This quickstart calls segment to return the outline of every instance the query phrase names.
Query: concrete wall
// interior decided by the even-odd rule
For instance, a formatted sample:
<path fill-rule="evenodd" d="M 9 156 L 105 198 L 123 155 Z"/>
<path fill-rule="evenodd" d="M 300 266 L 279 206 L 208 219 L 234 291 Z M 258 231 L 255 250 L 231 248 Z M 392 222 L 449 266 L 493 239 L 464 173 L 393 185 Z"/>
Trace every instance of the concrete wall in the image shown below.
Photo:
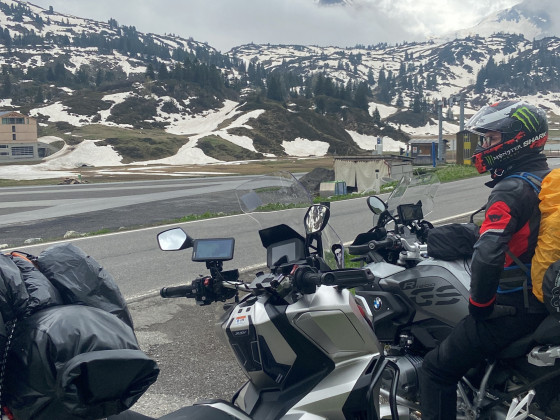
<path fill-rule="evenodd" d="M 398 158 L 382 157 L 377 158 L 357 157 L 355 158 L 335 158 L 334 164 L 335 176 L 335 181 L 344 181 L 349 189 L 359 192 L 370 191 L 379 192 L 381 186 L 387 182 L 383 178 L 391 178 L 398 181 L 403 175 L 412 173 L 412 163 L 408 160 L 402 160 Z"/>

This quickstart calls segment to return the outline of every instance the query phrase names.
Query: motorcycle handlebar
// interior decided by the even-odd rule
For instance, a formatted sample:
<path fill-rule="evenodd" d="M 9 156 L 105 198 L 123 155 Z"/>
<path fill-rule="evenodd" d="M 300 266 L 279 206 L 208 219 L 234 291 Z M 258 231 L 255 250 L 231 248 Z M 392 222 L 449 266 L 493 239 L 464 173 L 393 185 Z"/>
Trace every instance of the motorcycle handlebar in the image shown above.
<path fill-rule="evenodd" d="M 353 255 L 362 255 L 366 254 L 371 251 L 375 251 L 381 249 L 387 248 L 391 249 L 395 247 L 399 242 L 398 238 L 393 236 L 389 236 L 384 239 L 379 241 L 375 240 L 368 241 L 367 243 L 356 245 L 350 245 L 348 249 L 349 253 Z"/>
<path fill-rule="evenodd" d="M 391 248 L 395 247 L 398 242 L 398 239 L 392 236 L 389 236 L 385 239 L 380 241 L 376 241 L 374 240 L 369 242 L 369 247 L 371 250 L 375 250 L 385 248 Z"/>
<path fill-rule="evenodd" d="M 196 296 L 196 287 L 192 285 L 182 285 L 184 286 L 169 287 L 165 287 L 160 290 L 160 296 L 163 298 L 180 298 L 178 297 L 195 298 Z"/>

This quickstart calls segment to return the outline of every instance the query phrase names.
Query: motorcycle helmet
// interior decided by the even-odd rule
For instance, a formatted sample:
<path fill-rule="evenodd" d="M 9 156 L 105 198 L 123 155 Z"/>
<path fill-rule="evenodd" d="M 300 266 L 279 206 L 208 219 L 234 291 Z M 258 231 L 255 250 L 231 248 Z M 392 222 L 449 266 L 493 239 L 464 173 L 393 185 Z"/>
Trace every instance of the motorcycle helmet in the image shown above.
<path fill-rule="evenodd" d="M 478 144 L 474 151 L 471 159 L 480 174 L 490 170 L 493 178 L 507 172 L 525 157 L 530 154 L 537 154 L 542 152 L 548 137 L 548 126 L 546 114 L 542 109 L 523 101 L 515 100 L 507 100 L 483 107 L 466 122 L 466 129 L 480 136 Z M 499 143 L 488 146 L 484 143 L 484 136 L 489 132 L 497 132 L 502 136 Z"/>

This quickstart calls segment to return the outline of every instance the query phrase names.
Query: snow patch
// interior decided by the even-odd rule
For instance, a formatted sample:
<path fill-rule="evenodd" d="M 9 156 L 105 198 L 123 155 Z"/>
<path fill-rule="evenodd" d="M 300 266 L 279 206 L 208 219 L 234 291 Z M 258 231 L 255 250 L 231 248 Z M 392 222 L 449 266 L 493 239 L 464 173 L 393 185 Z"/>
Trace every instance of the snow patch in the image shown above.
<path fill-rule="evenodd" d="M 361 134 L 354 131 L 346 130 L 350 135 L 354 141 L 361 149 L 366 150 L 376 150 L 378 136 L 367 135 Z M 403 142 L 394 140 L 391 138 L 386 136 L 381 138 L 382 143 L 384 152 L 391 152 L 393 151 L 398 152 L 400 148 L 406 148 L 406 144 Z"/>
<path fill-rule="evenodd" d="M 63 139 L 59 137 L 55 136 L 43 136 L 38 138 L 38 142 L 40 142 L 48 144 L 58 141 L 63 141 Z"/>
<path fill-rule="evenodd" d="M 328 151 L 329 145 L 327 142 L 317 141 L 312 141 L 305 139 L 301 138 L 297 138 L 293 141 L 283 141 L 282 146 L 287 154 L 293 156 L 303 157 L 312 156 L 325 156 Z"/>
<path fill-rule="evenodd" d="M 195 142 L 191 141 L 190 142 L 182 146 L 177 153 L 173 156 L 156 160 L 145 161 L 139 162 L 135 162 L 135 165 L 142 165 L 163 164 L 172 165 L 195 164 L 204 164 L 220 162 L 220 161 L 204 154 L 204 153 L 201 149 L 194 147 Z"/>
<path fill-rule="evenodd" d="M 118 166 L 123 165 L 121 161 L 122 157 L 114 150 L 112 146 L 100 146 L 95 143 L 101 140 L 84 140 L 76 146 L 71 146 L 65 145 L 61 150 L 54 154 L 45 158 L 45 162 L 37 165 L 39 167 L 45 167 L 49 169 L 71 169 L 83 166 Z"/>
<path fill-rule="evenodd" d="M 170 124 L 166 129 L 167 132 L 171 134 L 182 135 L 201 133 L 206 133 L 210 132 L 218 127 L 220 123 L 227 119 L 232 117 L 240 111 L 235 110 L 239 105 L 238 103 L 230 100 L 226 100 L 223 107 L 218 110 L 212 110 L 193 116 L 188 116 Z"/>
<path fill-rule="evenodd" d="M 392 115 L 397 112 L 399 108 L 373 102 L 369 102 L 369 115 L 373 115 L 374 112 L 376 108 L 377 108 L 381 118 L 383 119 L 388 117 Z"/>
<path fill-rule="evenodd" d="M 47 117 L 52 121 L 63 121 L 68 123 L 74 126 L 80 127 L 84 125 L 89 124 L 91 118 L 67 112 L 67 107 L 60 102 L 55 103 L 41 108 L 38 108 L 31 110 L 30 115 L 33 117 L 37 117 L 41 114 Z"/>

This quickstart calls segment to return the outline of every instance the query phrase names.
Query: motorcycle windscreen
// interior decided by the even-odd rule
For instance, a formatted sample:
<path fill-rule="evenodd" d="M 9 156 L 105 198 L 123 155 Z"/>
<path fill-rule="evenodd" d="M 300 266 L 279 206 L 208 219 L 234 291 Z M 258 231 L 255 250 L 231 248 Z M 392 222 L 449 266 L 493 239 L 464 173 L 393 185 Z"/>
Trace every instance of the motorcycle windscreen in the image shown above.
<path fill-rule="evenodd" d="M 421 204 L 423 216 L 426 216 L 433 210 L 435 197 L 440 184 L 440 180 L 435 173 L 420 174 L 422 175 L 403 176 L 392 192 L 387 200 L 388 211 L 395 217 L 397 214 L 397 208 L 399 205 L 408 204 L 412 205 Z"/>
<path fill-rule="evenodd" d="M 304 218 L 308 209 L 313 203 L 311 195 L 292 173 L 286 172 L 278 172 L 257 177 L 237 187 L 235 192 L 242 212 L 252 219 L 256 234 L 267 229 L 272 229 L 280 225 L 288 226 L 292 230 L 303 237 L 305 231 Z M 336 267 L 334 255 L 332 249 L 333 243 L 343 243 L 331 226 L 327 226 L 322 233 L 324 257 L 332 268 Z M 299 255 L 299 246 L 293 244 L 290 240 L 286 247 L 296 247 L 290 254 Z M 278 257 L 277 253 L 269 259 L 268 263 L 274 263 L 273 259 Z M 279 242 L 288 239 L 279 235 Z M 263 241 L 263 246 L 267 247 L 271 243 Z"/>

